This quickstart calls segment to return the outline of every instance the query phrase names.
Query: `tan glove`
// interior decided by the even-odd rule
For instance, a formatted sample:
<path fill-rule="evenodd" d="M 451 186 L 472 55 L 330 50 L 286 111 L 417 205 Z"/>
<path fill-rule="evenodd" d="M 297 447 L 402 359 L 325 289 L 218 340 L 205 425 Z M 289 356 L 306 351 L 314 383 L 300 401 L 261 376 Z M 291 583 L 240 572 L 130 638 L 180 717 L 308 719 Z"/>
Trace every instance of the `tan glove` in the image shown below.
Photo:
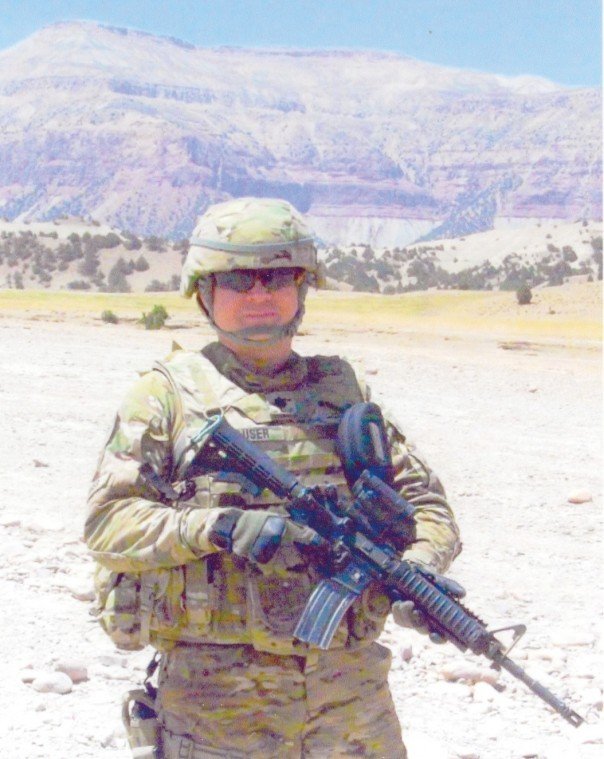
<path fill-rule="evenodd" d="M 209 542 L 216 547 L 238 555 L 250 561 L 260 564 L 265 564 L 271 560 L 282 543 L 291 542 L 303 545 L 311 545 L 321 540 L 311 528 L 298 526 L 289 519 L 274 512 L 256 509 L 245 510 L 233 507 L 211 509 L 206 519 L 202 534 L 201 544 Z"/>
<path fill-rule="evenodd" d="M 402 627 L 413 629 L 422 634 L 429 635 L 431 641 L 437 644 L 445 643 L 446 639 L 438 633 L 430 630 L 425 617 L 415 606 L 412 601 L 397 601 L 392 604 L 391 610 L 393 618 L 396 624 Z"/>

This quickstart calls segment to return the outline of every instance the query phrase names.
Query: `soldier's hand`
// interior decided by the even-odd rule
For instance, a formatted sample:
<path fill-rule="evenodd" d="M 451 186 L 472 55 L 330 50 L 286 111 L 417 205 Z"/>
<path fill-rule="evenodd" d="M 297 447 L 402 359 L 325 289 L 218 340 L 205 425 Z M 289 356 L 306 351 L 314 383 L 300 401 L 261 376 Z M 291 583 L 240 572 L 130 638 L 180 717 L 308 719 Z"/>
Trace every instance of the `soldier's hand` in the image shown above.
<path fill-rule="evenodd" d="M 441 635 L 435 631 L 431 630 L 425 616 L 417 609 L 412 601 L 398 601 L 394 602 L 391 608 L 394 621 L 400 626 L 413 629 L 423 634 L 429 635 L 430 639 L 433 643 L 440 644 L 445 643 L 446 639 Z"/>
<path fill-rule="evenodd" d="M 298 526 L 289 519 L 273 512 L 261 510 L 247 510 L 231 507 L 213 509 L 209 516 L 206 527 L 209 540 L 216 546 L 259 564 L 265 564 L 271 560 L 282 543 L 291 542 L 302 545 L 314 544 L 318 537 L 311 528 Z"/>

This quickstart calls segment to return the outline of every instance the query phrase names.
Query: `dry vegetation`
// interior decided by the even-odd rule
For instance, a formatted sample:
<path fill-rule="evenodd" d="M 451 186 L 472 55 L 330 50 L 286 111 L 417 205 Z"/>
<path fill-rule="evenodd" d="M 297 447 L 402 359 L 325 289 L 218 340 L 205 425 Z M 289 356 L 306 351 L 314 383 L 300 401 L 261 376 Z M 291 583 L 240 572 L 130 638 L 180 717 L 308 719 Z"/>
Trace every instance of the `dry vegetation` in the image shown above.
<path fill-rule="evenodd" d="M 567 342 L 600 341 L 602 334 L 602 288 L 599 282 L 581 282 L 536 290 L 531 305 L 519 306 L 513 292 L 493 291 L 427 291 L 387 297 L 365 293 L 313 292 L 308 297 L 304 331 L 340 330 L 350 332 L 370 330 L 389 333 L 410 332 L 449 335 L 460 333 L 515 339 L 541 339 Z M 156 304 L 164 305 L 171 318 L 167 325 L 172 328 L 198 326 L 200 320 L 193 303 L 183 299 L 176 293 L 141 293 L 135 294 L 91 293 L 77 293 L 65 291 L 1 290 L 0 295 L 0 316 L 57 321 L 99 322 L 102 311 L 110 310 L 123 322 L 133 322 Z"/>

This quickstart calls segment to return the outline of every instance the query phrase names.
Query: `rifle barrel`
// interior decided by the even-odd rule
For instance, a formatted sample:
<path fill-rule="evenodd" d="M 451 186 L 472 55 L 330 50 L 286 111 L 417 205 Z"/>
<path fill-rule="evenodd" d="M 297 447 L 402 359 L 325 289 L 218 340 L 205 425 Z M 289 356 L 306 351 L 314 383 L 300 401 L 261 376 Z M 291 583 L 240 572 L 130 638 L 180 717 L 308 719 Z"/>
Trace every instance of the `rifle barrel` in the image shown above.
<path fill-rule="evenodd" d="M 488 657 L 497 665 L 504 669 L 517 679 L 524 683 L 528 688 L 571 724 L 575 727 L 578 727 L 585 721 L 580 715 L 571 709 L 560 699 L 556 696 L 544 686 L 533 678 L 529 676 L 527 672 L 501 652 L 496 652 Z"/>

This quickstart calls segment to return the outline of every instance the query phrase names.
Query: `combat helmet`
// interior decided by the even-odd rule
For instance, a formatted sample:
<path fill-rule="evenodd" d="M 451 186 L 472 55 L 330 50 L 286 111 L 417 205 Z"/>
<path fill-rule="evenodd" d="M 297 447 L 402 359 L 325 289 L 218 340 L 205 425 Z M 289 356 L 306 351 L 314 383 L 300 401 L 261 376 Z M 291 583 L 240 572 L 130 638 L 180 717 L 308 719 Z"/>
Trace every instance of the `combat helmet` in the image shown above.
<path fill-rule="evenodd" d="M 197 291 L 201 296 L 202 306 L 215 330 L 240 342 L 249 343 L 254 335 L 265 334 L 265 341 L 275 341 L 285 335 L 294 335 L 304 313 L 304 300 L 309 285 L 319 286 L 321 277 L 314 239 L 301 214 L 288 201 L 277 199 L 245 197 L 213 205 L 199 218 L 189 242 L 189 251 L 182 269 L 180 292 L 185 297 L 190 297 Z M 305 270 L 306 276 L 299 288 L 299 304 L 297 313 L 288 324 L 277 327 L 252 327 L 235 333 L 222 331 L 213 319 L 211 274 L 238 269 L 259 269 L 280 267 L 297 267 Z"/>

